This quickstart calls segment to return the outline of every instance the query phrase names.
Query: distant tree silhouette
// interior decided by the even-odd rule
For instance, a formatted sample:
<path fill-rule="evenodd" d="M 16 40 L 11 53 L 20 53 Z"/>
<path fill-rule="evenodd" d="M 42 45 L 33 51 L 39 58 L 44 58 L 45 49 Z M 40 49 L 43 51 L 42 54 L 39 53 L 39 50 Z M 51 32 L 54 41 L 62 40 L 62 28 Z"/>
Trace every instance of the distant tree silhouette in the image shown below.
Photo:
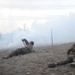
<path fill-rule="evenodd" d="M 1 31 L 0 34 L 0 41 L 2 37 Z"/>

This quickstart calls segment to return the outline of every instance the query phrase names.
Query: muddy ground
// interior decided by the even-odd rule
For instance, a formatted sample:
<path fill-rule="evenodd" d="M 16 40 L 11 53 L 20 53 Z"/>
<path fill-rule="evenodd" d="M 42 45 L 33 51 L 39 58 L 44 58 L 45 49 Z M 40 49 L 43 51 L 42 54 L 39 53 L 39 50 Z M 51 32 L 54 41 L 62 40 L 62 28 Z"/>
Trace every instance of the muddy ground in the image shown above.
<path fill-rule="evenodd" d="M 34 47 L 35 52 L 29 54 L 17 56 L 13 57 L 9 59 L 4 59 L 3 61 L 2 57 L 8 55 L 12 49 L 8 50 L 1 50 L 0 53 L 0 75 L 75 75 L 75 68 L 70 67 L 70 65 L 68 64 L 63 66 L 59 66 L 55 68 L 47 68 L 47 65 L 52 62 L 55 62 L 60 61 L 66 58 L 67 57 L 66 53 L 69 48 L 70 48 L 72 44 L 63 44 L 61 45 L 56 45 L 52 48 L 53 47 L 48 46 Z"/>

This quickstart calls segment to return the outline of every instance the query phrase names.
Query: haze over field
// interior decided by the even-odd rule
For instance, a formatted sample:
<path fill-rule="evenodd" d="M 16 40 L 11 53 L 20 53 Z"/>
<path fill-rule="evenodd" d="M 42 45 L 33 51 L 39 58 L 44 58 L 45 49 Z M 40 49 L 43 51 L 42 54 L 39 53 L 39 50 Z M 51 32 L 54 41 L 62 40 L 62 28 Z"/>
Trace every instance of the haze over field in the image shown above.
<path fill-rule="evenodd" d="M 75 42 L 75 20 L 74 22 L 75 18 L 75 1 L 73 0 L 0 0 L 0 30 L 1 34 L 0 43 L 0 48 L 4 48 L 15 47 L 17 46 L 22 47 L 23 45 L 21 41 L 22 38 L 25 38 L 29 40 L 29 41 L 33 40 L 35 43 L 35 45 L 40 45 L 51 44 L 51 30 L 52 28 L 53 36 L 53 40 L 54 44 L 61 43 L 71 42 Z"/>

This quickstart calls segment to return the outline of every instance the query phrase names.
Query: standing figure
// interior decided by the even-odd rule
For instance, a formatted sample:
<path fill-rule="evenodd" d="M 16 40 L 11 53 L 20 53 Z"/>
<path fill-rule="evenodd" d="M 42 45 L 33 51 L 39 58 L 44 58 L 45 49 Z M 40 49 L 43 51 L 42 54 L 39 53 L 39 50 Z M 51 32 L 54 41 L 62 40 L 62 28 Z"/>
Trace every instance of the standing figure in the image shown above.
<path fill-rule="evenodd" d="M 67 59 L 60 61 L 60 62 L 48 64 L 48 68 L 52 68 L 58 66 L 64 65 L 70 63 L 72 63 L 74 61 L 75 57 L 75 44 L 73 44 L 71 48 L 67 51 Z"/>
<path fill-rule="evenodd" d="M 6 56 L 2 58 L 7 59 L 14 56 L 22 55 L 26 54 L 31 53 L 33 48 L 34 42 L 33 41 L 29 42 L 25 39 L 22 39 L 23 44 L 24 42 L 25 47 L 16 49 L 16 50 L 12 52 L 7 56 Z M 25 46 L 25 44 L 26 44 L 26 45 Z"/>

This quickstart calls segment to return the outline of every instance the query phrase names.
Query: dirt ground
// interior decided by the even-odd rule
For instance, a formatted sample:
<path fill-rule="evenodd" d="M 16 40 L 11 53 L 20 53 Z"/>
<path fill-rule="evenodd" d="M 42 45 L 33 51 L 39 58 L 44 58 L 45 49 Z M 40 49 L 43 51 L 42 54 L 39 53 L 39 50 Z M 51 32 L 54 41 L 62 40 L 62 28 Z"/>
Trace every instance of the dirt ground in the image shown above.
<path fill-rule="evenodd" d="M 60 61 L 66 58 L 67 58 L 67 57 L 66 53 L 69 48 L 70 48 L 72 44 L 63 44 L 61 45 L 56 45 L 52 48 L 53 47 L 48 46 L 34 47 L 35 52 L 33 53 L 28 54 L 24 55 L 16 56 L 9 59 L 4 59 L 3 61 L 2 57 L 8 55 L 10 52 L 10 50 L 2 51 L 0 51 L 0 75 L 75 75 L 75 68 L 70 67 L 70 65 L 68 64 L 63 66 L 59 66 L 55 68 L 47 68 L 47 66 L 49 63 L 56 62 Z"/>

